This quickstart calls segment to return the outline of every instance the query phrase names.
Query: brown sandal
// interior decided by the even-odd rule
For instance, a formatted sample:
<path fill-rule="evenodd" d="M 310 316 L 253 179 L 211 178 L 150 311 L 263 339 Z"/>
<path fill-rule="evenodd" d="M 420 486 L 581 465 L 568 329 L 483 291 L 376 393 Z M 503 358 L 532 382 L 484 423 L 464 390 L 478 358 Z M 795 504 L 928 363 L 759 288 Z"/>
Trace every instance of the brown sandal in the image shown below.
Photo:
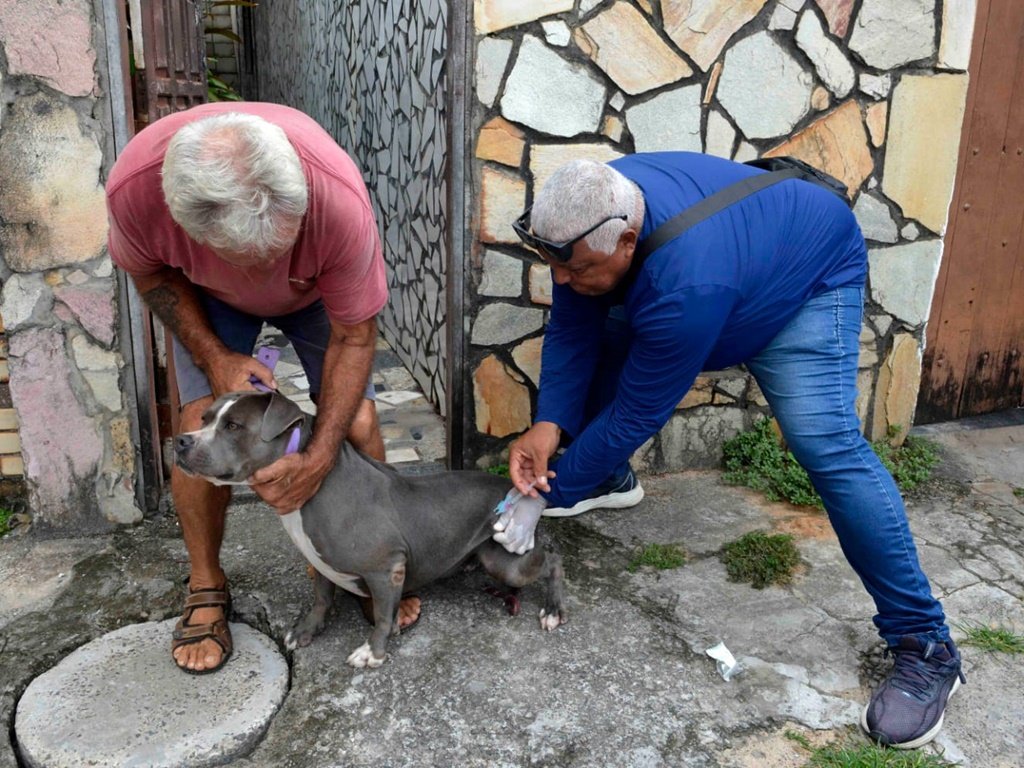
<path fill-rule="evenodd" d="M 372 598 L 359 596 L 355 596 L 359 603 L 363 615 L 366 621 L 371 625 L 375 623 Z M 402 632 L 406 632 L 412 629 L 419 621 L 422 615 L 422 612 L 410 623 L 401 629 Z M 420 595 L 413 593 L 402 595 L 403 600 L 407 598 L 418 597 Z"/>
<path fill-rule="evenodd" d="M 190 590 L 186 600 L 183 614 L 177 623 L 172 635 L 172 652 L 180 647 L 197 643 L 211 637 L 222 649 L 223 653 L 220 663 L 209 669 L 195 670 L 176 664 L 184 672 L 196 675 L 208 674 L 217 671 L 227 662 L 233 651 L 233 643 L 227 619 L 230 615 L 231 599 L 227 583 L 220 589 L 210 589 Z M 188 624 L 195 610 L 203 607 L 222 607 L 223 617 L 211 623 L 195 625 Z"/>

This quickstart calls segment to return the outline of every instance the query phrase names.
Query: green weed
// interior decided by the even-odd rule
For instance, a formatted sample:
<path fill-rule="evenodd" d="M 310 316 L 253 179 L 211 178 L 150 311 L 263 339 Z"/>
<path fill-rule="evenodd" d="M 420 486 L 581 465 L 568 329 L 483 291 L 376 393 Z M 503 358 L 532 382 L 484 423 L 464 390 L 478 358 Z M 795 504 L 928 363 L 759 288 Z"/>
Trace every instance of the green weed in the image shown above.
<path fill-rule="evenodd" d="M 723 480 L 728 484 L 746 486 L 762 492 L 771 501 L 784 500 L 798 506 L 824 507 L 821 499 L 814 489 L 806 472 L 798 463 L 792 453 L 781 445 L 769 419 L 761 419 L 751 430 L 741 433 L 723 445 L 724 468 Z M 870 444 L 903 493 L 912 491 L 927 481 L 939 457 L 933 444 L 922 438 L 908 436 L 901 447 L 893 448 L 886 439 Z"/>
<path fill-rule="evenodd" d="M 1013 490 L 1014 495 L 1018 498 L 1024 499 L 1024 488 L 1018 487 L 1014 487 Z"/>
<path fill-rule="evenodd" d="M 807 738 L 801 734 L 790 730 L 785 732 L 785 736 L 811 753 L 803 768 L 955 768 L 956 763 L 952 763 L 939 756 L 915 751 L 900 751 L 878 747 L 872 744 L 856 743 L 851 739 L 814 748 Z"/>
<path fill-rule="evenodd" d="M 1015 633 L 1005 627 L 985 625 L 977 622 L 962 622 L 957 625 L 967 636 L 958 643 L 963 646 L 971 646 L 990 651 L 1011 654 L 1024 654 L 1024 636 Z"/>
<path fill-rule="evenodd" d="M 754 588 L 761 589 L 771 584 L 785 585 L 791 581 L 793 572 L 800 562 L 799 554 L 793 542 L 793 537 L 786 534 L 776 534 L 770 535 L 760 531 L 754 531 L 724 546 L 720 558 L 726 567 L 729 580 L 737 582 L 750 582 Z"/>
<path fill-rule="evenodd" d="M 499 464 L 486 469 L 487 472 L 505 478 L 510 478 L 509 469 L 509 464 Z"/>
<path fill-rule="evenodd" d="M 634 572 L 643 566 L 650 566 L 659 570 L 678 568 L 685 564 L 686 560 L 685 554 L 678 544 L 659 544 L 653 543 L 648 545 L 636 554 L 627 567 L 630 572 Z"/>
<path fill-rule="evenodd" d="M 751 430 L 741 433 L 724 444 L 723 448 L 725 468 L 724 482 L 734 485 L 743 485 L 762 492 L 771 501 L 785 500 L 797 505 L 822 507 L 822 501 L 813 488 L 806 472 L 797 462 L 792 453 L 782 448 L 773 430 L 770 419 L 760 419 Z"/>
<path fill-rule="evenodd" d="M 828 745 L 814 750 L 804 768 L 952 768 L 957 765 L 939 756 L 913 751 L 898 751 L 867 744 L 860 745 Z"/>
<path fill-rule="evenodd" d="M 893 448 L 886 439 L 873 442 L 872 447 L 903 493 L 913 491 L 929 479 L 933 468 L 940 461 L 935 445 L 925 439 L 908 435 L 901 446 Z M 894 428 L 890 428 L 890 437 L 892 437 Z"/>
<path fill-rule="evenodd" d="M 0 536 L 2 536 L 8 532 L 10 520 L 14 510 L 6 506 L 0 506 Z"/>

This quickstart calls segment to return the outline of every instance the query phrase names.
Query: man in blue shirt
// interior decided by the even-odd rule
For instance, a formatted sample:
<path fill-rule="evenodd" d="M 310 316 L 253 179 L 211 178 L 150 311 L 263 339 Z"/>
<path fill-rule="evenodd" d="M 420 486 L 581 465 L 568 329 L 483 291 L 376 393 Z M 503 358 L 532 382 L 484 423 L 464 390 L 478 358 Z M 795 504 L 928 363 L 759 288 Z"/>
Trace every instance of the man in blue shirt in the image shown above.
<path fill-rule="evenodd" d="M 607 164 L 576 160 L 555 172 L 515 227 L 521 238 L 536 250 L 553 271 L 553 303 L 543 348 L 536 423 L 509 448 L 511 480 L 524 496 L 499 519 L 495 538 L 513 553 L 530 549 L 539 515 L 571 516 L 598 506 L 632 506 L 644 495 L 629 467 L 629 456 L 667 422 L 699 372 L 745 363 L 767 399 L 790 449 L 808 472 L 823 501 L 846 556 L 876 603 L 874 622 L 897 661 L 863 712 L 862 726 L 877 742 L 910 749 L 930 742 L 941 728 L 946 702 L 964 678 L 942 609 L 920 567 L 899 490 L 861 434 L 855 407 L 857 370 L 867 259 L 863 237 L 845 201 L 821 187 L 795 178 L 767 187 L 715 213 L 641 259 L 634 258 L 637 245 L 677 214 L 727 186 L 763 170 L 691 152 L 630 155 Z M 570 443 L 551 472 L 548 462 L 563 443 Z"/>

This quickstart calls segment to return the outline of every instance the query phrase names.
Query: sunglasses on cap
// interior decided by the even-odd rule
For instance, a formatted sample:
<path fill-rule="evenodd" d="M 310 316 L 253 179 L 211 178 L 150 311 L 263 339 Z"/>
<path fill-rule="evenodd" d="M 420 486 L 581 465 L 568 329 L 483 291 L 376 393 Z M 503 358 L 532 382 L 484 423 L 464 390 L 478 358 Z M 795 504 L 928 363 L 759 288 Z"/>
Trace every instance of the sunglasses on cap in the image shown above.
<path fill-rule="evenodd" d="M 512 223 L 513 229 L 524 244 L 549 258 L 565 263 L 571 259 L 574 245 L 579 241 L 609 221 L 616 220 L 628 221 L 628 216 L 624 214 L 607 217 L 572 239 L 562 242 L 554 242 L 531 233 L 530 222 L 532 206 L 527 208 L 519 218 Z"/>

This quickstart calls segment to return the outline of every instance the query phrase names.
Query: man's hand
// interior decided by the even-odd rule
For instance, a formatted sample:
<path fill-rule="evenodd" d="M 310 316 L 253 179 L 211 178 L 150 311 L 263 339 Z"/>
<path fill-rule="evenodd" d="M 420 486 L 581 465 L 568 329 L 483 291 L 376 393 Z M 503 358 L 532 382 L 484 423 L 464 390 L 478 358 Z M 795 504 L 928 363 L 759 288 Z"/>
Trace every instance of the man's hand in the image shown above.
<path fill-rule="evenodd" d="M 553 422 L 538 422 L 512 444 L 509 453 L 509 473 L 514 485 L 519 492 L 536 499 L 539 495 L 538 490 L 547 492 L 551 489 L 547 481 L 556 475 L 547 469 L 549 459 L 557 450 L 562 430 Z"/>
<path fill-rule="evenodd" d="M 493 526 L 495 532 L 492 538 L 513 554 L 522 555 L 534 547 L 534 532 L 547 502 L 543 497 L 522 496 L 518 501 L 508 505 Z"/>
<path fill-rule="evenodd" d="M 279 514 L 288 514 L 299 509 L 316 494 L 324 478 L 330 470 L 332 465 L 316 461 L 309 453 L 297 453 L 284 456 L 273 463 L 259 470 L 249 478 L 250 485 L 261 498 L 276 509 Z"/>
<path fill-rule="evenodd" d="M 201 365 L 209 381 L 215 398 L 227 392 L 250 390 L 254 389 L 249 377 L 254 376 L 271 389 L 277 389 L 277 383 L 271 370 L 251 356 L 229 351 L 225 351 L 211 360 L 202 362 Z"/>

